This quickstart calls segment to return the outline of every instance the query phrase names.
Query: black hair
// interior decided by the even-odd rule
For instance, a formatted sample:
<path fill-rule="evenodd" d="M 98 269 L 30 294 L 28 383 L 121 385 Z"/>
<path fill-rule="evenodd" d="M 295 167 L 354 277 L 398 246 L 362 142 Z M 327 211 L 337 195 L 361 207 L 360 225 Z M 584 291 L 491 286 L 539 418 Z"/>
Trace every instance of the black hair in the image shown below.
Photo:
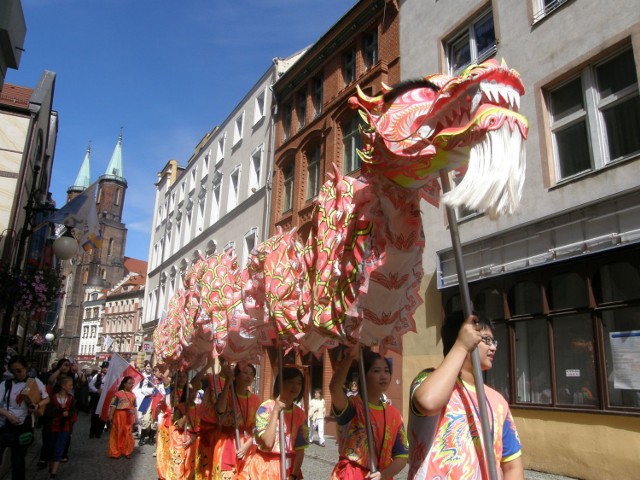
<path fill-rule="evenodd" d="M 133 380 L 133 377 L 131 376 L 125 376 L 120 383 L 118 390 L 123 390 L 124 388 L 124 386 L 129 379 Z"/>
<path fill-rule="evenodd" d="M 252 367 L 251 368 L 255 377 L 257 373 L 256 367 L 254 365 L 250 364 L 243 364 L 242 366 L 243 370 L 246 366 Z M 241 366 L 239 362 L 235 367 L 234 370 L 234 375 L 237 376 L 241 373 Z"/>
<path fill-rule="evenodd" d="M 29 364 L 28 361 L 25 356 L 21 355 L 13 355 L 9 360 L 8 365 L 9 367 L 14 364 L 17 363 L 21 364 L 25 369 L 28 368 Z"/>
<path fill-rule="evenodd" d="M 285 367 L 282 371 L 282 375 L 283 383 L 288 380 L 293 379 L 299 377 L 303 383 L 303 387 L 304 387 L 304 376 L 301 370 L 293 367 Z M 275 381 L 273 389 L 273 398 L 277 398 L 280 394 L 280 388 L 279 375 L 277 375 Z M 299 402 L 303 398 L 304 389 L 302 388 L 300 393 L 294 401 Z"/>
<path fill-rule="evenodd" d="M 388 367 L 391 375 L 392 373 L 392 366 L 390 360 L 384 357 L 379 353 L 372 351 L 369 349 L 364 349 L 362 353 L 362 357 L 365 375 L 367 374 L 377 360 L 383 360 Z M 358 380 L 358 387 L 359 391 L 364 391 L 364 389 L 360 377 Z"/>
<path fill-rule="evenodd" d="M 64 375 L 60 375 L 57 379 L 55 384 L 52 390 L 52 393 L 58 393 L 60 392 L 62 388 L 62 384 L 67 381 L 69 381 L 73 382 L 73 378 L 70 376 Z"/>
<path fill-rule="evenodd" d="M 59 359 L 56 365 L 56 370 L 59 370 L 64 363 L 68 363 L 69 365 L 71 364 L 70 360 L 66 358 L 61 358 L 63 359 Z"/>
<path fill-rule="evenodd" d="M 392 86 L 390 90 L 383 95 L 383 101 L 386 103 L 390 102 L 401 95 L 411 90 L 421 88 L 429 88 L 436 92 L 440 90 L 439 87 L 430 81 L 425 79 L 408 79 Z"/>
<path fill-rule="evenodd" d="M 465 320 L 463 312 L 459 310 L 451 313 L 446 316 L 441 330 L 441 336 L 443 344 L 443 354 L 446 356 L 454 345 L 461 327 Z M 478 322 L 483 330 L 487 329 L 494 333 L 494 327 L 492 321 L 485 316 L 475 311 L 471 313 L 478 318 Z"/>
<path fill-rule="evenodd" d="M 149 360 L 145 360 L 143 364 L 143 368 L 147 366 L 147 365 L 152 366 L 151 362 Z"/>

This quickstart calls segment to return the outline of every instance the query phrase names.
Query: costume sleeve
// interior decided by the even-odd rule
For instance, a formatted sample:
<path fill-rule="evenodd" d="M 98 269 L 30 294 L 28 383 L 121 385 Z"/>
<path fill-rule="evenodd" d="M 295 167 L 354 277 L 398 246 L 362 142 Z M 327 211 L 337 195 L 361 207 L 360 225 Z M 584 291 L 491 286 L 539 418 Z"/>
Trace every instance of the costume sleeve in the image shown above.
<path fill-rule="evenodd" d="M 110 403 L 110 407 L 112 407 L 117 408 L 119 402 L 119 398 L 116 392 L 116 395 L 114 395 Z"/>
<path fill-rule="evenodd" d="M 521 456 L 521 446 L 517 432 L 510 411 L 507 411 L 507 417 L 504 422 L 502 435 L 503 439 L 503 449 L 501 462 L 504 463 L 509 462 Z"/>
<path fill-rule="evenodd" d="M 296 433 L 296 437 L 294 443 L 294 450 L 298 450 L 305 449 L 309 447 L 309 429 L 306 421 L 306 417 L 304 411 L 296 406 L 294 411 L 297 417 L 298 423 L 299 421 L 299 426 Z"/>
<path fill-rule="evenodd" d="M 408 457 L 408 442 L 406 430 L 401 416 L 398 411 L 399 423 L 394 444 L 392 448 L 392 458 L 404 458 Z"/>
<path fill-rule="evenodd" d="M 342 412 L 336 412 L 332 404 L 332 412 L 336 419 L 336 423 L 341 426 L 347 424 L 354 418 L 356 414 L 356 410 L 353 404 L 355 397 L 348 397 L 348 404 Z"/>
<path fill-rule="evenodd" d="M 409 402 L 410 412 L 415 415 L 420 417 L 425 416 L 417 410 L 414 405 L 413 399 L 413 395 L 415 391 L 434 370 L 433 368 L 429 368 L 422 371 L 415 377 L 411 385 L 410 389 Z"/>
<path fill-rule="evenodd" d="M 255 436 L 259 438 L 262 437 L 266 429 L 272 409 L 266 403 L 261 404 L 256 413 L 256 418 L 255 431 L 254 429 Z"/>

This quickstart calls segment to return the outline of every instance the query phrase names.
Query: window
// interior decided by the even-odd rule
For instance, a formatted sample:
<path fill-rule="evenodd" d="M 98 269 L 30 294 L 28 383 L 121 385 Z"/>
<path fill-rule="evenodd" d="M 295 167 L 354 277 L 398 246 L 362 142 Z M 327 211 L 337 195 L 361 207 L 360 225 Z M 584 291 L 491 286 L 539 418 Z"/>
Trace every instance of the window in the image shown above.
<path fill-rule="evenodd" d="M 234 123 L 234 130 L 233 145 L 235 146 L 236 145 L 242 140 L 243 136 L 244 114 L 244 111 L 240 116 L 237 117 Z"/>
<path fill-rule="evenodd" d="M 307 200 L 316 197 L 319 191 L 320 171 L 320 158 L 321 154 L 320 147 L 318 146 L 309 152 L 308 151 L 307 162 L 307 174 L 306 197 Z"/>
<path fill-rule="evenodd" d="M 289 138 L 291 134 L 292 116 L 292 111 L 291 106 L 292 105 L 288 104 L 284 106 L 283 117 L 283 139 L 285 140 Z"/>
<path fill-rule="evenodd" d="M 239 193 L 239 186 L 240 170 L 239 166 L 234 169 L 230 176 L 229 193 L 227 211 L 229 211 L 236 207 L 238 203 Z"/>
<path fill-rule="evenodd" d="M 265 104 L 266 92 L 263 90 L 255 99 L 253 124 L 254 125 L 260 121 L 265 115 Z"/>
<path fill-rule="evenodd" d="M 475 63 L 480 63 L 496 53 L 497 45 L 494 28 L 492 12 L 490 11 L 474 21 L 467 26 L 451 41 L 447 45 L 447 56 L 449 65 L 449 69 L 452 74 L 457 75 L 468 66 Z"/>
<path fill-rule="evenodd" d="M 534 0 L 534 7 L 536 11 L 533 18 L 533 22 L 534 24 L 549 15 L 565 3 L 568 0 Z"/>
<path fill-rule="evenodd" d="M 345 86 L 351 84 L 355 80 L 356 74 L 356 53 L 355 49 L 350 49 L 343 54 L 343 70 L 342 70 Z"/>
<path fill-rule="evenodd" d="M 245 234 L 244 239 L 244 244 L 242 260 L 242 266 L 246 266 L 248 261 L 249 255 L 253 249 L 254 249 L 258 242 L 257 235 L 257 227 L 255 227 Z"/>
<path fill-rule="evenodd" d="M 362 148 L 362 139 L 360 130 L 360 126 L 362 123 L 362 119 L 357 115 L 352 118 L 350 122 L 343 127 L 343 173 L 349 173 L 359 169 L 361 165 L 361 160 L 357 152 L 357 150 Z"/>
<path fill-rule="evenodd" d="M 191 178 L 189 190 L 191 192 L 195 191 L 197 173 L 196 166 L 194 165 L 191 171 Z"/>
<path fill-rule="evenodd" d="M 201 175 L 201 179 L 204 179 L 208 174 L 209 166 L 209 162 L 211 154 L 211 153 L 210 149 L 204 156 L 203 158 Z"/>
<path fill-rule="evenodd" d="M 373 67 L 378 61 L 378 33 L 376 29 L 365 36 L 364 39 L 363 50 L 365 67 L 367 70 Z"/>
<path fill-rule="evenodd" d="M 307 102 L 306 92 L 302 91 L 297 96 L 297 101 L 296 106 L 298 125 L 298 130 L 302 129 L 306 124 Z"/>
<path fill-rule="evenodd" d="M 184 201 L 186 188 L 185 182 L 183 181 L 180 185 L 179 203 Z M 164 216 L 164 213 L 163 214 Z"/>
<path fill-rule="evenodd" d="M 283 213 L 292 210 L 293 206 L 294 178 L 294 165 L 291 161 L 283 170 L 283 198 L 282 211 Z"/>
<path fill-rule="evenodd" d="M 176 192 L 174 190 L 171 194 L 170 198 L 169 209 L 171 213 L 174 211 L 175 207 L 176 196 Z"/>
<path fill-rule="evenodd" d="M 582 71 L 579 76 L 548 92 L 548 99 L 554 154 L 554 163 L 557 180 L 563 180 L 585 173 L 600 169 L 614 162 L 627 159 L 640 153 L 640 136 L 636 134 L 640 128 L 640 100 L 633 51 L 629 48 L 597 64 L 591 65 Z"/>
<path fill-rule="evenodd" d="M 115 206 L 119 206 L 120 204 L 121 190 L 119 189 L 115 189 L 115 195 L 114 204 Z"/>
<path fill-rule="evenodd" d="M 113 239 L 109 239 L 108 243 L 107 252 L 107 256 L 111 256 L 113 253 Z"/>
<path fill-rule="evenodd" d="M 322 74 L 319 76 L 314 78 L 312 86 L 313 90 L 312 95 L 314 96 L 312 97 L 314 112 L 314 118 L 318 116 L 322 113 L 323 107 L 323 87 L 324 83 Z"/>
<path fill-rule="evenodd" d="M 262 166 L 263 146 L 259 146 L 254 152 L 251 156 L 250 164 L 249 179 L 249 194 L 255 193 L 260 187 L 261 176 Z"/>
<path fill-rule="evenodd" d="M 202 231 L 204 227 L 205 202 L 205 198 L 203 198 L 199 200 L 196 220 L 196 236 L 200 234 Z"/>
<path fill-rule="evenodd" d="M 226 140 L 226 132 L 221 135 L 223 136 L 218 140 L 218 148 L 216 156 L 216 165 L 220 163 L 223 160 Z"/>
<path fill-rule="evenodd" d="M 211 199 L 212 203 L 211 208 L 211 214 L 210 219 L 212 225 L 219 219 L 220 213 L 220 202 L 221 196 L 222 178 L 222 174 L 219 172 L 215 172 L 212 185 L 212 192 Z"/>
<path fill-rule="evenodd" d="M 622 248 L 616 252 L 587 257 L 556 265 L 505 276 L 501 278 L 476 282 L 471 285 L 475 308 L 494 320 L 495 336 L 499 341 L 493 369 L 487 373 L 487 383 L 501 392 L 513 404 L 532 404 L 553 408 L 584 410 L 620 410 L 640 413 L 640 385 L 630 366 L 629 359 L 637 357 L 636 339 L 640 333 L 640 246 Z M 445 303 L 445 311 L 456 309 L 458 293 L 452 289 L 451 297 Z M 507 304 L 500 307 L 501 300 L 506 294 Z M 509 372 L 514 372 L 514 378 L 509 378 Z"/>

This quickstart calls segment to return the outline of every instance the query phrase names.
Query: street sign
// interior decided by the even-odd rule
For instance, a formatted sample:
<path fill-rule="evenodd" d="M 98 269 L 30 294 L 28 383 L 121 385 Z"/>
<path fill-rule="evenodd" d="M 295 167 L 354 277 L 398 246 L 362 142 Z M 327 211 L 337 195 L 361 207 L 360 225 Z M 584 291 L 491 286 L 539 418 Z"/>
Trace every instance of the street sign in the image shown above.
<path fill-rule="evenodd" d="M 151 341 L 143 341 L 142 344 L 142 352 L 147 353 L 152 353 L 154 349 L 153 348 L 153 342 Z"/>

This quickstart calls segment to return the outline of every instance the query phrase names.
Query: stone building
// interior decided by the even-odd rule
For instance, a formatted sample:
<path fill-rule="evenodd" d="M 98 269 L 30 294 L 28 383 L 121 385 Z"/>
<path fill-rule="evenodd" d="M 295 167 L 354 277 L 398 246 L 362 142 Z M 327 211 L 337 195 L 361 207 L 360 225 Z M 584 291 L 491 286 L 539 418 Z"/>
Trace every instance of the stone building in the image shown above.
<path fill-rule="evenodd" d="M 640 384 L 630 365 L 638 363 L 638 348 L 624 346 L 633 344 L 640 327 L 640 188 L 638 177 L 640 154 L 640 99 L 638 80 L 640 69 L 640 11 L 636 1 L 617 1 L 615 7 L 598 1 L 485 0 L 436 2 L 403 1 L 400 17 L 402 79 L 440 72 L 458 73 L 471 63 L 492 57 L 503 59 L 520 73 L 527 89 L 520 110 L 531 124 L 526 144 L 527 168 L 521 208 L 516 214 L 493 221 L 473 211 L 458 212 L 464 259 L 474 308 L 494 320 L 500 347 L 487 382 L 508 397 L 523 446 L 526 467 L 581 478 L 635 478 L 640 464 Z M 437 366 L 441 359 L 440 326 L 446 313 L 461 308 L 453 257 L 443 210 L 424 203 L 422 210 L 427 246 L 424 253 L 424 317 L 417 319 L 418 335 L 405 335 L 403 383 L 406 387 L 420 369 Z"/>

